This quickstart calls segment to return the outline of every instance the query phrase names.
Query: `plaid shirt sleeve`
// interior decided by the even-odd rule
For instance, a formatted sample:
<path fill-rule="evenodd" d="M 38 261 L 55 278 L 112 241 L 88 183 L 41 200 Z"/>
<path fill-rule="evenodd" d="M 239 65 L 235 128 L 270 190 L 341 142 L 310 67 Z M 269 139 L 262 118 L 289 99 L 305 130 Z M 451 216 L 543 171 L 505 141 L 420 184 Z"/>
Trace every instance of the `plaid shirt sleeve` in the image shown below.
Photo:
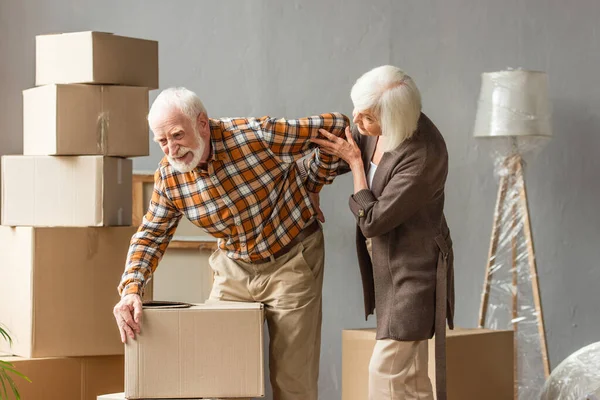
<path fill-rule="evenodd" d="M 319 129 L 324 129 L 339 137 L 343 137 L 345 128 L 349 125 L 349 118 L 340 113 L 330 113 L 305 118 L 289 120 L 283 119 L 266 118 L 261 121 L 263 138 L 268 144 L 273 152 L 279 156 L 283 161 L 290 162 L 305 154 L 315 146 L 308 139 L 319 137 Z M 309 158 L 306 180 L 306 189 L 311 192 L 319 192 L 324 184 L 330 184 L 335 177 L 340 158 L 323 153 L 316 148 Z"/>
<path fill-rule="evenodd" d="M 165 184 L 159 167 L 154 176 L 154 187 L 149 207 L 138 230 L 132 237 L 127 257 L 125 270 L 118 288 L 119 295 L 123 296 L 127 294 L 136 294 L 143 295 L 144 286 L 157 267 L 172 237 L 181 218 L 182 214 L 172 203 L 165 193 Z"/>

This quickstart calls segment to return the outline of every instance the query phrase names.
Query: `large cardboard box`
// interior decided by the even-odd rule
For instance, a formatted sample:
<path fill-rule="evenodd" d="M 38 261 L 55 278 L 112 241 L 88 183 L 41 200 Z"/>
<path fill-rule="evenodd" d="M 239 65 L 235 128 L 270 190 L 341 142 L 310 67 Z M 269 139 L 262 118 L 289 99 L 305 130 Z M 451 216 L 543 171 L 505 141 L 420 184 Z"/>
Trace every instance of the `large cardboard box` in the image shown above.
<path fill-rule="evenodd" d="M 124 269 L 130 239 L 136 229 L 132 227 L 89 228 L 41 228 L 0 226 L 0 320 L 8 329 L 14 341 L 11 349 L 4 341 L 0 341 L 0 351 L 30 358 L 47 357 L 112 355 L 123 354 L 124 348 L 112 312 L 113 307 L 119 300 L 117 287 Z"/>
<path fill-rule="evenodd" d="M 262 305 L 257 303 L 217 303 L 213 304 L 195 305 L 188 308 L 145 308 L 142 318 L 143 322 L 141 334 L 134 340 L 129 339 L 125 347 L 125 397 L 130 398 L 213 398 L 260 397 L 264 396 L 263 349 L 263 327 L 264 313 Z"/>
<path fill-rule="evenodd" d="M 456 329 L 447 331 L 447 386 L 448 400 L 505 400 L 513 398 L 513 332 L 482 329 Z M 372 352 L 376 342 L 374 329 L 361 329 L 357 330 L 344 330 L 342 336 L 342 400 L 363 400 L 368 398 L 368 368 Z M 435 339 L 429 340 L 429 374 L 435 392 Z"/>
<path fill-rule="evenodd" d="M 150 89 L 158 89 L 158 42 L 149 40 L 120 36 L 109 33 L 87 31 L 89 32 L 80 32 L 44 35 L 36 36 L 36 86 L 54 83 L 80 83 L 111 84 L 146 87 Z"/>
<path fill-rule="evenodd" d="M 1 172 L 2 176 L 2 224 L 13 226 L 126 226 L 131 225 L 132 189 L 132 161 L 128 159 L 97 156 L 3 156 Z"/>
<path fill-rule="evenodd" d="M 30 379 L 31 383 L 17 376 L 11 375 L 23 400 L 49 399 L 72 400 L 96 400 L 98 395 L 123 390 L 124 384 L 124 360 L 122 356 L 87 357 L 83 358 L 47 358 L 33 359 L 5 356 L 0 356 L 0 360 L 8 362 L 14 365 L 17 371 L 22 373 Z"/>
<path fill-rule="evenodd" d="M 23 121 L 24 155 L 101 155 L 126 157 L 145 156 L 149 155 L 149 132 L 146 118 L 148 111 L 148 92 L 146 88 L 125 86 L 73 85 L 52 84 L 33 88 L 23 91 Z"/>

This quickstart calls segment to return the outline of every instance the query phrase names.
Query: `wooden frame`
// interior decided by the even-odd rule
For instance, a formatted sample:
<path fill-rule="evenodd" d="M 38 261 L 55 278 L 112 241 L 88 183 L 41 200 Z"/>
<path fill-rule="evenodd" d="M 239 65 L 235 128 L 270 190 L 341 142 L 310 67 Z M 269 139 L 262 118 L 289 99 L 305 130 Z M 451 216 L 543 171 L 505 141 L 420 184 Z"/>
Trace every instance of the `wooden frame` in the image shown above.
<path fill-rule="evenodd" d="M 550 374 L 550 369 L 543 314 L 534 248 L 524 176 L 522 157 L 518 154 L 507 158 L 505 166 L 509 174 L 502 175 L 500 179 L 489 251 L 479 316 L 479 327 L 484 328 L 489 304 L 489 297 L 493 268 L 496 261 L 499 239 L 501 235 L 501 215 L 506 206 L 507 193 L 511 188 L 519 191 L 519 199 L 511 206 L 511 230 L 515 230 L 518 223 L 522 223 L 527 249 L 527 257 L 532 288 L 533 300 L 536 313 L 544 373 L 547 379 Z M 517 302 L 518 298 L 517 253 L 517 246 L 516 237 L 513 237 L 511 245 L 512 277 L 512 320 L 517 322 L 518 314 Z M 518 323 L 513 321 L 514 338 L 515 342 L 514 351 L 514 375 L 515 379 L 514 398 L 518 399 L 518 362 L 517 333 Z"/>
<path fill-rule="evenodd" d="M 133 200 L 132 209 L 132 225 L 137 226 L 141 224 L 147 204 L 144 204 L 143 200 L 144 194 L 144 184 L 150 183 L 154 182 L 154 174 L 134 173 L 132 180 L 132 196 Z M 174 236 L 168 247 L 170 249 L 183 249 L 205 251 L 215 251 L 217 248 L 217 244 L 216 240 L 210 240 L 187 237 Z"/>

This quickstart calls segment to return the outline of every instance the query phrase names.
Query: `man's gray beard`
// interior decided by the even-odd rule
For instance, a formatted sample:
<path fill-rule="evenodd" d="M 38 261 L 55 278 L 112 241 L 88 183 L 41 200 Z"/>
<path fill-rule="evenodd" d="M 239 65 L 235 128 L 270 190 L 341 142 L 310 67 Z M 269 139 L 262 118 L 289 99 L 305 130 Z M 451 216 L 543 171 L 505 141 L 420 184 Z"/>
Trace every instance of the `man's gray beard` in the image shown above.
<path fill-rule="evenodd" d="M 193 149 L 186 147 L 181 147 L 175 157 L 179 157 L 182 156 L 188 152 L 192 152 L 193 156 L 192 161 L 188 164 L 177 161 L 171 156 L 167 156 L 168 161 L 173 168 L 179 172 L 184 173 L 190 172 L 196 168 L 200 162 L 205 148 L 205 144 L 198 133 L 199 132 L 195 132 L 197 137 L 198 145 L 198 149 Z"/>

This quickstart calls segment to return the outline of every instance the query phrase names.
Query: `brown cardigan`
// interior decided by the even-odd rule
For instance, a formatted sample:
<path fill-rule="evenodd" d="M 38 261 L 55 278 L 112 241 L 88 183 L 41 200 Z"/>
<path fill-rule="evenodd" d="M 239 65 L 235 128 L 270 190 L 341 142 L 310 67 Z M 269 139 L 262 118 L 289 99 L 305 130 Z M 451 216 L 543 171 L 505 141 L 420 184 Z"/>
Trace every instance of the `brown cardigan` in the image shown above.
<path fill-rule="evenodd" d="M 448 155 L 444 139 L 434 124 L 422 113 L 417 130 L 412 138 L 404 142 L 392 151 L 384 153 L 373 178 L 371 190 L 363 190 L 350 197 L 349 205 L 357 221 L 356 245 L 363 285 L 365 313 L 366 318 L 377 309 L 377 339 L 392 339 L 402 341 L 417 341 L 429 339 L 436 333 L 437 400 L 446 400 L 445 363 L 445 344 L 446 322 L 453 329 L 454 301 L 453 258 L 452 243 L 443 211 L 444 205 L 444 189 L 448 171 Z M 366 172 L 375 149 L 376 137 L 362 136 L 356 130 L 353 135 L 361 150 Z M 364 238 L 371 238 L 373 259 L 369 257 Z"/>

